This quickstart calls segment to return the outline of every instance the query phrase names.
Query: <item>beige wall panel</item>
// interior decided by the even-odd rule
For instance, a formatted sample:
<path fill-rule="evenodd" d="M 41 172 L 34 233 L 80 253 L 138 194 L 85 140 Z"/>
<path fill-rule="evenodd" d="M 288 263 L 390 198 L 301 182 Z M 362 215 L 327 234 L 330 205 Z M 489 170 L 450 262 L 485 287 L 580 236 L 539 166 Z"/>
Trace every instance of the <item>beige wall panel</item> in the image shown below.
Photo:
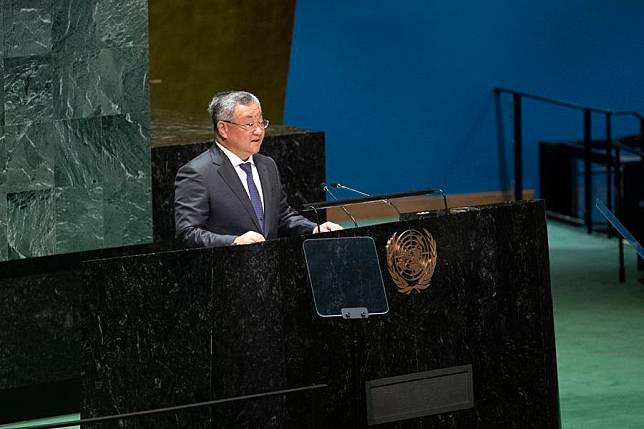
<path fill-rule="evenodd" d="M 218 91 L 233 89 L 245 89 L 254 93 L 262 100 L 265 117 L 276 123 L 282 123 L 295 5 L 295 0 L 267 0 L 263 1 L 235 0 L 149 0 L 150 38 L 151 100 L 153 113 L 163 110 L 187 114 L 198 118 L 202 115 L 207 118 L 206 107 L 211 96 Z"/>

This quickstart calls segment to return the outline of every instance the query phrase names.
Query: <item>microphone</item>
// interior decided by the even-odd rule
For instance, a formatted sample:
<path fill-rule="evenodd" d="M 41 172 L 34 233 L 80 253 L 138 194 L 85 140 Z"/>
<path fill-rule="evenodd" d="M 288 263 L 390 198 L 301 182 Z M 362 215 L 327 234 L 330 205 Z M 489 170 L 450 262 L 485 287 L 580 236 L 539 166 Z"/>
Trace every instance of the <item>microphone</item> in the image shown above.
<path fill-rule="evenodd" d="M 358 224 L 356 220 L 352 214 L 348 211 L 344 205 L 340 205 L 342 209 L 352 221 L 353 222 L 355 227 L 358 228 Z M 331 192 L 326 183 L 322 182 L 321 185 L 322 189 L 327 193 L 334 199 L 332 200 L 338 201 L 338 198 Z"/>
<path fill-rule="evenodd" d="M 443 199 L 444 205 L 444 209 L 446 214 L 449 214 L 450 212 L 448 206 L 448 204 L 446 194 L 441 188 L 436 188 L 438 189 L 432 190 L 433 192 L 431 193 L 437 193 L 437 192 L 441 194 Z"/>
<path fill-rule="evenodd" d="M 371 195 L 336 182 L 331 183 L 332 188 L 340 189 L 344 189 L 358 194 L 362 196 L 369 197 L 371 197 Z M 388 199 L 382 199 L 384 200 L 380 200 L 391 206 L 397 213 L 400 220 L 401 214 L 401 213 L 396 205 L 395 205 Z"/>
<path fill-rule="evenodd" d="M 355 189 L 349 187 L 336 182 L 331 183 L 332 188 L 341 189 L 345 189 L 366 197 L 371 197 L 371 195 Z"/>

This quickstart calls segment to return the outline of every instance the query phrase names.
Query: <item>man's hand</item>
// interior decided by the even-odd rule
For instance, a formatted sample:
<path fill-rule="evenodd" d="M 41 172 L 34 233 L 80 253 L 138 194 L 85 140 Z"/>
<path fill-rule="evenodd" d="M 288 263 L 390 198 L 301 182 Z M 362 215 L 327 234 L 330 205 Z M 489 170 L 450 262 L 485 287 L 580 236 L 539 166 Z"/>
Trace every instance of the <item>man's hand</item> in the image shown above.
<path fill-rule="evenodd" d="M 339 225 L 329 221 L 327 221 L 319 226 L 319 230 L 317 226 L 313 229 L 313 234 L 316 234 L 322 232 L 328 232 L 341 230 L 344 228 L 343 227 Z"/>
<path fill-rule="evenodd" d="M 237 237 L 232 243 L 237 245 L 264 242 L 265 240 L 264 236 L 254 231 L 249 231 Z"/>

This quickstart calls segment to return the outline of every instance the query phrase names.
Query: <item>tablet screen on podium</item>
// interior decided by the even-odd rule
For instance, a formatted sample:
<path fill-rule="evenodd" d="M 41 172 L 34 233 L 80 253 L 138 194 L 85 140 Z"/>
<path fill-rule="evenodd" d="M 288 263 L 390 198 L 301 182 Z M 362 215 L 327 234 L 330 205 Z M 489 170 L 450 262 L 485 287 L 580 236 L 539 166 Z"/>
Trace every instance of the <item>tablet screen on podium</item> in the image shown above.
<path fill-rule="evenodd" d="M 374 240 L 370 237 L 346 237 L 337 238 L 306 239 L 303 244 L 310 283 L 312 288 L 314 301 L 317 313 L 323 317 L 343 317 L 343 309 L 367 308 L 368 314 L 384 314 L 389 310 L 380 266 Z"/>

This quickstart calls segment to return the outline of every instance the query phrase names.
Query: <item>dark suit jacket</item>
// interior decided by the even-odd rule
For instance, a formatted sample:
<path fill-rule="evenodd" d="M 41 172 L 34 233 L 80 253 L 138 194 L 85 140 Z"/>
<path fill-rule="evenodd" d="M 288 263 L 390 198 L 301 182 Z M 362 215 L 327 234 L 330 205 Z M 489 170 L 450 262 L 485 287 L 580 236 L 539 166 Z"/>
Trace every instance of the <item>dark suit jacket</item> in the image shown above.
<path fill-rule="evenodd" d="M 209 150 L 201 154 L 180 168 L 175 179 L 175 214 L 176 236 L 186 245 L 193 247 L 206 247 L 230 245 L 236 237 L 248 231 L 256 231 L 262 233 L 248 195 L 229 160 L 217 145 L 213 144 Z M 288 204 L 282 187 L 278 169 L 273 159 L 256 153 L 253 158 L 258 171 L 262 187 L 265 219 L 265 239 L 271 239 L 279 236 L 311 233 L 316 225 L 294 211 Z"/>

